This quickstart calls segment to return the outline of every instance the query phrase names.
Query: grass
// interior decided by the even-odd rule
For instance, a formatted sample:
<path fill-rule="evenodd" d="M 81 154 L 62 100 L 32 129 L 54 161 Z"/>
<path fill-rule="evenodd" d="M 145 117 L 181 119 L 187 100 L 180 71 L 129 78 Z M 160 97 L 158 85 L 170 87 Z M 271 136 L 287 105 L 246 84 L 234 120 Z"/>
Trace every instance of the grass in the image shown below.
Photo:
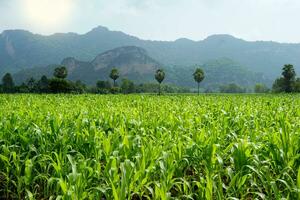
<path fill-rule="evenodd" d="M 105 96 L 91 95 L 0 95 L 0 198 L 15 199 L 185 199 L 300 199 L 300 95 L 229 95 L 185 96 L 181 95 L 167 96 L 109 95 Z"/>

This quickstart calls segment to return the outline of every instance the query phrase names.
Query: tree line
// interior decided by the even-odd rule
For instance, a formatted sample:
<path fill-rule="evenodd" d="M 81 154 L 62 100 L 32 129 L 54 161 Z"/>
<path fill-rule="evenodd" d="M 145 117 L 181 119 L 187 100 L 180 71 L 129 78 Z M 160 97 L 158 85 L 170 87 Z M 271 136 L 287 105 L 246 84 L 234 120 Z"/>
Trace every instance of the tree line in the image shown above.
<path fill-rule="evenodd" d="M 282 70 L 281 77 L 277 78 L 274 82 L 271 89 L 266 86 L 266 85 L 259 83 L 257 83 L 254 87 L 254 92 L 257 93 L 271 93 L 269 92 L 276 93 L 299 93 L 300 91 L 300 77 L 297 78 L 297 76 L 293 65 L 289 64 L 287 64 L 283 66 Z M 225 86 L 220 86 L 220 92 L 223 93 L 243 93 L 247 92 L 246 89 L 239 86 L 233 83 L 232 84 L 224 85 Z"/>
<path fill-rule="evenodd" d="M 119 71 L 115 68 L 112 69 L 109 75 L 113 82 L 101 80 L 97 81 L 96 85 L 91 87 L 87 86 L 79 80 L 74 82 L 66 79 L 68 75 L 67 68 L 64 66 L 56 67 L 53 73 L 53 78 L 49 78 L 44 75 L 38 80 L 31 78 L 27 81 L 20 85 L 16 85 L 11 74 L 9 73 L 5 74 L 2 79 L 2 85 L 0 85 L 0 93 L 78 93 L 76 94 L 85 93 L 111 94 L 122 93 L 126 94 L 133 93 L 154 93 L 158 92 L 160 95 L 162 90 L 168 93 L 186 93 L 190 92 L 189 89 L 184 88 L 170 85 L 162 85 L 162 83 L 165 78 L 165 72 L 161 69 L 157 70 L 154 77 L 158 81 L 159 85 L 152 83 L 135 84 L 134 82 L 125 78 L 122 79 L 120 84 L 116 83 L 120 76 Z"/>
<path fill-rule="evenodd" d="M 163 91 L 167 93 L 187 93 L 191 91 L 189 89 L 168 85 L 162 85 L 166 75 L 163 69 L 158 69 L 155 73 L 154 77 L 158 84 L 158 85 L 152 83 L 136 84 L 132 81 L 124 78 L 119 85 L 117 81 L 120 77 L 119 71 L 115 68 L 112 69 L 109 75 L 113 82 L 100 80 L 96 82 L 96 86 L 88 87 L 79 80 L 75 82 L 67 80 L 68 72 L 65 66 L 56 67 L 53 73 L 53 78 L 48 79 L 45 75 L 38 80 L 31 78 L 25 83 L 16 86 L 10 73 L 5 74 L 2 79 L 2 85 L 0 85 L 0 92 L 5 93 L 87 93 L 96 93 L 105 94 L 114 93 L 112 94 L 121 93 L 127 94 L 132 93 L 157 93 L 160 95 Z M 300 77 L 297 78 L 293 65 L 288 64 L 283 66 L 281 77 L 275 80 L 271 90 L 263 84 L 256 84 L 254 88 L 254 93 L 269 93 L 267 92 L 283 93 L 300 92 Z M 244 93 L 248 91 L 244 88 L 236 84 L 232 83 L 227 85 L 222 85 L 219 89 L 221 93 Z M 197 92 L 200 93 L 200 83 L 205 79 L 205 73 L 201 68 L 197 68 L 193 74 L 193 78 L 197 84 Z M 208 89 L 204 92 L 210 92 Z"/>
<path fill-rule="evenodd" d="M 291 93 L 300 92 L 300 77 L 297 78 L 295 70 L 293 65 L 289 64 L 283 66 L 281 77 L 277 78 L 274 83 L 273 86 L 273 91 L 276 92 L 280 92 Z"/>

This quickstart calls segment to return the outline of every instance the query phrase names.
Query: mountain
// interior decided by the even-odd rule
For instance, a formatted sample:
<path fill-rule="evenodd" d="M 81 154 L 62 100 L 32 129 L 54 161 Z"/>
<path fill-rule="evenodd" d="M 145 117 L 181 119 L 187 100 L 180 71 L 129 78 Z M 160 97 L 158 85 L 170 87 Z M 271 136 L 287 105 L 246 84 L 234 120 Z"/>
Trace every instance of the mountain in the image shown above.
<path fill-rule="evenodd" d="M 166 77 L 164 83 L 172 84 L 185 87 L 195 87 L 195 82 L 192 75 L 197 66 L 164 66 L 148 55 L 147 51 L 139 47 L 131 46 L 125 46 L 104 52 L 98 55 L 91 61 L 81 61 L 73 57 L 64 58 L 61 64 L 67 67 L 68 71 L 68 79 L 73 81 L 80 80 L 89 85 L 94 85 L 99 80 L 108 80 L 110 72 L 115 66 L 119 71 L 120 73 L 120 79 L 127 78 L 137 83 L 155 82 L 154 75 L 156 70 L 160 68 L 164 69 L 166 73 Z M 206 62 L 202 67 L 205 71 L 205 79 L 201 85 L 207 89 L 216 90 L 220 85 L 234 83 L 247 87 L 251 87 L 256 83 L 269 83 L 267 79 L 261 74 L 252 72 L 246 69 L 237 63 L 226 58 Z M 39 67 L 28 69 L 24 69 L 13 75 L 13 77 L 18 84 L 25 82 L 32 77 L 38 80 L 43 74 L 51 78 L 54 70 L 59 65 L 49 65 L 51 66 L 41 68 Z"/>
<path fill-rule="evenodd" d="M 250 42 L 239 39 L 229 35 L 213 35 L 201 41 L 194 41 L 187 39 L 179 39 L 175 41 L 158 41 L 142 40 L 118 31 L 111 31 L 104 27 L 99 26 L 85 34 L 67 33 L 60 33 L 47 36 L 32 33 L 22 30 L 8 30 L 3 32 L 0 36 L 0 75 L 8 71 L 13 72 L 17 72 L 23 69 L 38 67 L 44 67 L 50 64 L 58 63 L 63 59 L 67 57 L 74 57 L 80 60 L 88 62 L 101 53 L 123 46 L 136 46 L 145 49 L 149 54 L 149 56 L 166 66 L 170 66 L 175 65 L 183 67 L 206 63 L 211 60 L 226 58 L 233 60 L 243 66 L 248 70 L 255 72 L 262 73 L 267 77 L 273 79 L 280 75 L 282 66 L 287 63 L 294 64 L 297 72 L 300 73 L 300 44 L 291 44 L 257 41 L 259 42 Z"/>
<path fill-rule="evenodd" d="M 161 68 L 161 64 L 148 56 L 147 52 L 143 49 L 138 47 L 132 46 L 124 46 L 126 47 L 121 47 L 111 50 L 105 52 L 98 55 L 91 61 L 80 61 L 73 57 L 64 58 L 61 64 L 67 67 L 68 71 L 68 79 L 76 81 L 77 80 L 81 80 L 87 84 L 95 84 L 99 79 L 104 80 L 109 79 L 109 73 L 113 68 L 117 68 L 122 78 L 127 78 L 139 83 L 152 81 L 155 71 L 159 68 Z M 29 69 L 25 69 L 13 75 L 15 79 L 19 83 L 24 82 L 31 77 L 38 79 L 43 75 L 52 76 L 54 69 L 59 65 L 51 65 L 43 68 L 39 67 Z"/>
<path fill-rule="evenodd" d="M 272 84 L 272 80 L 266 77 L 261 73 L 256 73 L 249 70 L 238 63 L 230 59 L 226 58 L 220 58 L 220 59 L 208 61 L 201 66 L 205 73 L 205 79 L 201 83 L 201 87 L 215 91 L 215 90 L 219 89 L 219 86 L 227 84 L 234 83 L 247 88 L 252 88 L 257 83 L 261 83 L 266 84 L 269 88 Z M 175 66 L 166 68 L 166 72 L 171 83 L 174 84 L 189 87 L 196 87 L 196 85 L 192 75 L 197 67 L 197 65 L 190 66 L 183 67 L 179 66 Z"/>

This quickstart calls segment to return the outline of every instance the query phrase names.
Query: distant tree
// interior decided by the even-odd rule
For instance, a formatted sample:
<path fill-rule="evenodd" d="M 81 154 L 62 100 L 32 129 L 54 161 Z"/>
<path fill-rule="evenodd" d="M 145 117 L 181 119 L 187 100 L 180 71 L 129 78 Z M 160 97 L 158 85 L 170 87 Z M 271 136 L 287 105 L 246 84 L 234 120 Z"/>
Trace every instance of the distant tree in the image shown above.
<path fill-rule="evenodd" d="M 67 70 L 65 66 L 63 66 L 55 68 L 54 72 L 53 76 L 54 74 L 54 77 L 61 79 L 65 79 L 66 78 L 68 74 Z"/>
<path fill-rule="evenodd" d="M 294 91 L 296 92 L 300 92 L 300 78 L 297 78 L 294 84 Z"/>
<path fill-rule="evenodd" d="M 158 69 L 155 74 L 155 79 L 158 81 L 159 85 L 159 95 L 161 95 L 161 84 L 165 78 L 165 73 L 162 69 Z"/>
<path fill-rule="evenodd" d="M 66 80 L 64 79 L 67 77 L 68 73 L 66 67 L 62 66 L 60 67 L 55 68 L 54 73 L 55 74 L 53 74 L 55 78 L 51 79 L 49 82 L 49 90 L 53 93 L 67 93 L 71 92 L 72 88 L 72 84 Z"/>
<path fill-rule="evenodd" d="M 15 87 L 13 79 L 10 73 L 8 73 L 4 75 L 2 79 L 2 88 L 3 92 L 7 93 L 11 93 L 14 92 L 14 85 Z"/>
<path fill-rule="evenodd" d="M 74 83 L 70 83 L 71 85 L 71 92 L 78 94 L 81 94 L 85 92 L 86 90 L 86 85 L 79 80 L 78 80 Z"/>
<path fill-rule="evenodd" d="M 59 78 L 54 78 L 49 81 L 49 88 L 50 92 L 55 93 L 67 93 L 71 92 L 72 88 L 71 84 L 70 84 L 67 80 Z"/>
<path fill-rule="evenodd" d="M 44 74 L 38 82 L 38 89 L 40 93 L 45 93 L 49 92 L 49 81 L 48 79 Z"/>
<path fill-rule="evenodd" d="M 133 82 L 127 79 L 124 79 L 122 80 L 121 89 L 124 94 L 134 93 L 135 91 L 135 86 Z"/>
<path fill-rule="evenodd" d="M 105 82 L 106 81 L 100 81 L 102 80 L 98 81 L 97 82 L 96 84 L 97 88 L 101 89 L 105 89 L 105 85 L 106 87 Z"/>
<path fill-rule="evenodd" d="M 193 74 L 194 79 L 198 84 L 198 96 L 200 92 L 200 84 L 204 79 L 205 78 L 203 70 L 199 68 L 197 68 L 195 72 Z"/>
<path fill-rule="evenodd" d="M 98 81 L 97 82 L 96 84 L 97 88 L 102 89 L 110 89 L 111 87 L 111 83 L 108 81 L 100 81 L 102 80 Z"/>
<path fill-rule="evenodd" d="M 114 82 L 113 86 L 116 87 L 116 81 L 119 77 L 119 73 L 117 69 L 115 68 L 114 68 L 111 70 L 110 77 L 113 81 Z"/>
<path fill-rule="evenodd" d="M 16 87 L 16 92 L 21 93 L 29 93 L 28 85 L 24 83 L 22 83 L 22 84 Z"/>
<path fill-rule="evenodd" d="M 255 85 L 254 90 L 255 93 L 265 93 L 269 92 L 269 90 L 266 85 L 262 84 L 259 84 L 259 83 Z"/>
<path fill-rule="evenodd" d="M 296 79 L 296 74 L 293 65 L 289 64 L 286 65 L 285 64 L 282 70 L 282 77 L 276 79 L 273 85 L 273 91 L 276 92 L 284 92 L 289 93 L 294 92 L 294 86 Z"/>
<path fill-rule="evenodd" d="M 121 92 L 121 89 L 118 87 L 112 87 L 109 91 L 111 92 L 109 93 L 116 94 L 117 94 Z"/>
<path fill-rule="evenodd" d="M 99 80 L 98 82 L 97 80 L 96 87 L 96 91 L 95 93 L 105 94 L 109 93 L 112 87 L 110 82 L 109 81 L 105 81 Z"/>
<path fill-rule="evenodd" d="M 223 93 L 245 93 L 246 91 L 245 89 L 241 87 L 234 83 L 231 83 L 231 84 L 220 86 L 220 92 Z"/>
<path fill-rule="evenodd" d="M 284 78 L 282 77 L 278 78 L 274 81 L 274 82 L 272 86 L 272 91 L 276 93 L 284 92 Z"/>
<path fill-rule="evenodd" d="M 153 83 L 142 83 L 144 84 L 135 85 L 135 92 L 140 93 L 157 93 L 158 91 L 158 89 L 157 84 Z M 172 85 L 162 85 L 162 89 L 163 91 L 167 91 L 169 93 L 189 93 L 190 91 L 189 89 Z"/>
<path fill-rule="evenodd" d="M 27 81 L 27 85 L 29 92 L 34 93 L 32 92 L 36 92 L 36 82 L 34 78 L 31 78 Z"/>
<path fill-rule="evenodd" d="M 283 70 L 282 75 L 284 79 L 284 88 L 285 92 L 289 93 L 292 92 L 293 92 L 293 86 L 295 82 L 296 75 L 293 65 L 288 64 L 283 67 Z"/>

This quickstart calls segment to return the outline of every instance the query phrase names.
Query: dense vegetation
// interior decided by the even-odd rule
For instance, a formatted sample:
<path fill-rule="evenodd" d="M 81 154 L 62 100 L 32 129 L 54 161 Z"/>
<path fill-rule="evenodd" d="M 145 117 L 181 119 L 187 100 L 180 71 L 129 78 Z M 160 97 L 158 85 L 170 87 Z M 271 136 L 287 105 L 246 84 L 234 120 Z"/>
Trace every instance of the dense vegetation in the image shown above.
<path fill-rule="evenodd" d="M 220 86 L 231 84 L 233 83 L 248 90 L 253 89 L 253 86 L 257 83 L 261 83 L 269 87 L 272 85 L 272 79 L 268 79 L 262 74 L 258 73 L 254 73 L 240 64 L 229 59 L 223 58 L 220 59 L 208 61 L 201 65 L 201 67 L 205 73 L 205 78 L 201 84 L 201 88 L 211 91 L 215 92 L 219 91 Z M 168 75 L 166 81 L 176 85 L 181 85 L 196 88 L 195 82 L 191 77 L 198 65 L 184 66 L 178 65 L 176 66 L 172 66 L 166 67 L 165 71 Z"/>
<path fill-rule="evenodd" d="M 116 81 L 120 78 L 120 74 L 117 68 L 113 67 L 109 75 L 109 76 L 113 81 L 113 85 L 108 81 L 99 80 L 96 84 L 96 87 L 88 87 L 79 80 L 75 82 L 65 80 L 68 75 L 68 69 L 64 66 L 59 66 L 54 69 L 54 78 L 49 80 L 44 74 L 38 82 L 34 78 L 30 78 L 26 83 L 21 83 L 23 84 L 16 87 L 13 78 L 10 73 L 5 74 L 2 79 L 2 85 L 0 85 L 0 92 L 7 93 L 68 93 L 98 93 L 103 94 L 114 93 L 112 94 L 121 93 L 127 94 L 132 93 L 153 93 L 158 91 L 160 95 L 163 88 L 166 93 L 186 93 L 191 91 L 188 89 L 166 85 L 161 86 L 162 82 L 165 80 L 166 74 L 163 69 L 158 69 L 154 75 L 154 77 L 158 83 L 158 88 L 154 83 L 149 83 L 136 85 L 133 81 L 123 78 L 120 87 Z M 297 77 L 294 66 L 290 64 L 286 64 L 282 69 L 282 76 L 274 81 L 272 88 L 272 92 L 279 93 L 293 93 L 300 92 L 300 78 Z M 251 89 L 240 86 L 235 83 L 229 83 L 231 84 L 219 85 L 218 92 L 225 93 L 240 93 L 253 92 Z M 192 75 L 194 80 L 198 86 L 198 95 L 200 91 L 200 83 L 207 77 L 201 68 L 197 67 L 196 68 Z M 271 90 L 264 84 L 258 83 L 254 85 L 254 92 L 257 93 L 269 93 Z M 204 92 L 209 93 L 217 92 L 216 91 L 208 87 Z M 190 80 L 192 78 L 182 77 Z"/>
<path fill-rule="evenodd" d="M 79 94 L 86 93 L 103 94 L 107 94 L 114 93 L 112 94 L 121 93 L 127 94 L 134 93 L 158 93 L 160 88 L 165 93 L 188 93 L 191 91 L 189 89 L 173 85 L 165 84 L 158 85 L 154 83 L 148 83 L 136 84 L 132 81 L 124 78 L 118 83 L 116 82 L 114 84 L 108 81 L 99 80 L 95 86 L 88 86 L 83 83 L 79 80 L 75 82 L 60 78 L 52 78 L 48 79 L 46 76 L 42 76 L 38 81 L 32 78 L 25 82 L 20 85 L 15 85 L 13 78 L 8 72 L 2 79 L 2 84 L 0 84 L 0 93 L 68 93 Z"/>
<path fill-rule="evenodd" d="M 280 78 L 276 79 L 273 85 L 273 91 L 276 92 L 286 92 L 284 93 L 300 92 L 300 77 L 298 78 L 296 77 L 296 73 L 293 65 L 289 64 L 286 65 L 285 64 L 282 70 L 282 75 Z"/>
<path fill-rule="evenodd" d="M 105 96 L 85 95 L 0 95 L 0 198 L 13 199 L 53 199 L 57 198 L 68 199 L 236 199 L 299 199 L 300 179 L 300 96 L 249 95 L 169 96 L 139 96 L 109 95 Z"/>
<path fill-rule="evenodd" d="M 229 59 L 220 59 L 208 61 L 203 64 L 198 63 L 197 65 L 182 65 L 174 66 L 170 65 L 164 66 L 159 65 L 157 69 L 156 62 L 152 61 L 144 53 L 140 54 L 138 52 L 144 52 L 139 49 L 141 48 L 136 48 L 137 53 L 132 52 L 129 56 L 128 50 L 121 52 L 119 47 L 117 50 L 112 51 L 117 58 L 111 58 L 107 64 L 106 54 L 97 56 L 104 59 L 97 59 L 97 65 L 108 66 L 95 71 L 95 64 L 77 61 L 71 58 L 67 59 L 63 62 L 61 64 L 66 66 L 69 72 L 68 77 L 69 80 L 74 81 L 80 80 L 87 85 L 95 85 L 98 80 L 107 80 L 112 66 L 117 67 L 122 78 L 130 79 L 137 84 L 146 83 L 154 81 L 153 75 L 158 68 L 164 69 L 166 76 L 164 83 L 170 85 L 176 85 L 180 87 L 194 88 L 197 89 L 197 85 L 192 76 L 199 64 L 205 73 L 205 78 L 201 84 L 201 88 L 215 92 L 218 92 L 220 86 L 234 83 L 240 86 L 248 89 L 253 87 L 256 83 L 262 83 L 270 87 L 272 84 L 272 80 L 267 78 L 262 74 L 258 73 L 254 73 L 241 65 Z M 53 65 L 46 67 L 23 70 L 12 75 L 17 85 L 31 78 L 38 79 L 42 76 L 52 77 L 54 69 L 59 65 Z M 118 58 L 121 53 L 122 61 Z M 144 55 L 146 59 L 142 59 Z"/>

